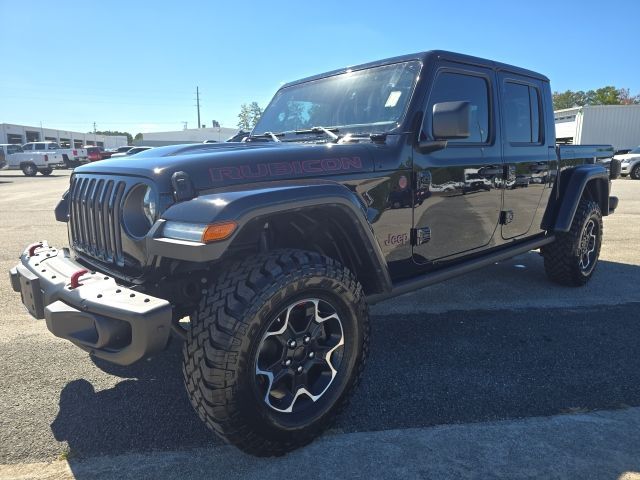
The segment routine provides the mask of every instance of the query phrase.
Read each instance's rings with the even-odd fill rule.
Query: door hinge
[[[431,239],[431,231],[430,227],[424,227],[420,228],[412,228],[410,232],[410,238],[412,246],[417,246],[429,242]]]
[[[506,225],[512,222],[514,217],[514,214],[512,210],[504,210],[500,212],[500,220],[499,224]]]

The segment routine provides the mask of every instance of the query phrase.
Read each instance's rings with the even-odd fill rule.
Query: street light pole
[[[197,99],[197,115],[198,119],[197,128],[201,128],[200,108],[199,95],[199,88],[197,85],[196,89]]]

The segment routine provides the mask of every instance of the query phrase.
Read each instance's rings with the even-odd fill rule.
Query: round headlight
[[[157,199],[154,191],[148,186],[141,183],[132,188],[127,195],[124,204],[122,215],[123,224],[128,234],[135,238],[143,238],[149,231],[156,219],[157,211]]]
[[[144,213],[146,217],[151,225],[155,222],[156,218],[157,210],[157,204],[154,193],[150,187],[147,187],[145,194],[143,198],[143,205]]]

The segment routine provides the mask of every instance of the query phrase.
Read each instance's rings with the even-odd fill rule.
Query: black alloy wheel
[[[332,384],[340,367],[344,343],[344,330],[336,309],[329,302],[314,298],[307,298],[290,305],[282,311],[273,319],[258,348],[255,368],[256,380],[259,391],[266,404],[275,411],[286,413],[302,410],[312,402],[317,402]]]

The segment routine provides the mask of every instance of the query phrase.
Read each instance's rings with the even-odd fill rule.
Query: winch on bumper
[[[10,270],[11,283],[14,290],[21,293],[23,303],[32,316],[38,319],[45,318],[48,329],[55,335],[69,341],[98,357],[120,365],[128,365],[165,348],[170,335],[172,316],[172,307],[168,301],[150,296],[119,285],[111,276],[97,272],[89,272],[83,266],[71,259],[67,249],[56,249],[43,242],[30,246],[20,257],[21,263]]]

